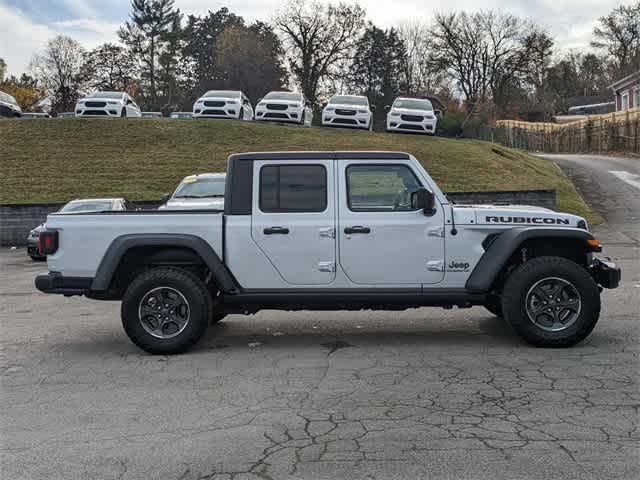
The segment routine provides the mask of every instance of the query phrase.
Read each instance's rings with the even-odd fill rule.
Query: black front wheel
[[[568,259],[559,257],[538,257],[526,262],[514,270],[505,283],[502,298],[502,308],[505,318],[519,335],[531,345],[543,347],[566,347],[575,345],[588,336],[598,321],[601,305],[598,287],[584,267]]]
[[[125,108],[124,107],[121,111],[121,118],[125,118],[127,117],[127,113]]]
[[[191,348],[204,334],[209,324],[212,314],[212,303],[211,296],[205,285],[196,275],[183,269],[160,267],[143,272],[134,279],[127,289],[123,297],[121,309],[122,322],[126,333],[137,346],[150,353],[167,355],[183,352]]]

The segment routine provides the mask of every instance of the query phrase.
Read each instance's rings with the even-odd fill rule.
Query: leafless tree
[[[363,27],[365,12],[358,4],[324,4],[311,0],[291,0],[273,20],[274,26],[282,33],[291,71],[301,87],[303,93],[310,102],[317,105],[319,88],[323,82],[327,81],[336,74],[336,68],[345,59],[352,55],[354,45]]]
[[[428,92],[433,92],[440,87],[443,82],[445,76],[445,72],[437,63],[434,58],[433,45],[430,36],[430,28],[428,24],[417,22],[405,22],[397,28],[400,38],[404,42],[406,50],[406,60],[404,63],[403,82],[409,95],[418,95]]]
[[[640,0],[634,4],[617,7],[609,14],[600,18],[599,23],[594,29],[593,33],[594,39],[591,43],[592,46],[604,50],[614,59],[619,75],[629,74],[640,69]]]
[[[53,112],[69,111],[73,109],[79,93],[83,86],[85,81],[83,69],[86,53],[83,47],[72,38],[64,36],[57,36],[49,41],[44,51],[40,54],[35,55],[31,63],[31,69],[35,77],[44,89],[51,102]]]

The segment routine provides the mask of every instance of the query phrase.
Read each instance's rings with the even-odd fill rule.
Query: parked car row
[[[192,112],[173,112],[169,118],[176,119],[209,118],[288,123],[310,126],[313,119],[313,111],[302,93],[285,91],[272,91],[259,100],[254,109],[249,99],[242,91],[224,90],[210,90],[195,101]],[[62,116],[116,118],[162,118],[162,112],[142,112],[131,96],[125,92],[98,91],[79,99],[72,114]],[[398,97],[389,108],[386,118],[386,132],[408,132],[434,134],[436,130],[437,117],[432,104],[428,99]],[[321,122],[322,126],[351,128],[373,130],[373,110],[366,96],[356,95],[333,95],[322,110]],[[19,116],[21,112],[12,96],[0,92],[0,108],[4,116]]]

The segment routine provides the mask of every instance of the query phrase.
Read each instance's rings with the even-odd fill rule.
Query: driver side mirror
[[[432,216],[435,212],[435,197],[433,193],[428,190],[424,188],[420,188],[411,194],[411,199],[412,207],[417,210],[422,209],[425,216]]]
[[[161,203],[165,203],[170,199],[171,195],[167,193],[166,193],[161,196]]]
[[[126,104],[129,105],[133,104],[133,102],[130,98],[129,100],[127,100]]]

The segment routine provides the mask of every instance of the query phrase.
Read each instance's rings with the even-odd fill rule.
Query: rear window
[[[327,209],[327,174],[324,165],[275,165],[263,167],[260,172],[260,194],[259,201],[261,211],[270,213],[279,212],[321,212]]]

